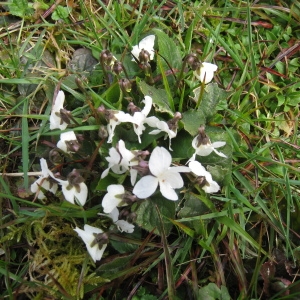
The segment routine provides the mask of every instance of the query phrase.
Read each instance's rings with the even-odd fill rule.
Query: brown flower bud
[[[97,243],[99,247],[99,248],[108,243],[109,239],[109,234],[104,232],[105,233],[93,233],[93,234],[95,238],[92,242],[90,246],[92,247],[96,245]]]
[[[205,126],[203,125],[201,125],[198,129],[197,143],[197,147],[200,147],[200,145],[205,145],[210,144],[210,140],[208,136],[206,135],[205,130]]]
[[[76,186],[74,185],[78,185],[83,182],[84,182],[84,178],[81,176],[79,171],[75,169],[73,169],[72,172],[69,173],[67,177],[67,179],[71,185]]]
[[[60,152],[55,149],[51,149],[53,150],[50,150],[49,155],[49,160],[55,165],[61,164],[63,162],[63,158],[60,153]]]
[[[69,125],[70,123],[71,117],[72,119],[71,112],[65,109],[60,109],[60,114],[59,112],[61,120],[60,124],[63,124],[63,122],[67,123]]]
[[[98,136],[102,139],[106,139],[108,136],[108,134],[107,127],[103,125],[101,125],[98,132]]]
[[[67,149],[68,152],[72,152],[74,153],[78,151],[79,150],[81,146],[77,140],[68,140],[70,141],[65,141],[65,142]]]
[[[130,81],[127,78],[123,78],[119,80],[119,85],[120,87],[124,93],[129,93],[131,90],[132,86]]]
[[[169,129],[175,132],[177,131],[178,125],[179,120],[183,117],[182,116],[180,112],[176,112],[173,118],[171,119],[167,122]]]
[[[150,53],[146,50],[142,49],[139,54],[139,62],[142,63],[148,63],[150,60]]]
[[[113,62],[115,59],[111,52],[108,50],[103,50],[100,54],[100,60],[101,64],[109,66],[111,66]]]
[[[141,110],[140,108],[136,106],[133,102],[130,102],[127,107],[127,109],[132,115],[136,112],[140,112]]]
[[[121,62],[117,61],[115,61],[113,65],[113,72],[118,75],[124,70],[123,68],[123,64]]]

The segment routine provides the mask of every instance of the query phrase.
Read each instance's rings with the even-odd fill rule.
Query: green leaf
[[[149,294],[149,290],[148,292],[145,287],[141,286],[138,290],[136,294],[132,299],[133,300],[157,300],[157,296],[152,296],[154,295]]]
[[[159,53],[168,63],[171,67],[179,70],[181,68],[182,62],[182,58],[181,54],[177,45],[175,44],[174,39],[171,38],[166,34],[162,31],[158,29],[153,29],[154,34],[156,35],[158,39],[158,43]],[[167,70],[169,69],[169,66],[165,63],[164,69]]]
[[[58,5],[55,11],[52,13],[51,18],[56,21],[60,19],[67,19],[70,13],[70,8],[61,6],[62,5]]]
[[[215,83],[211,83],[207,85],[206,85],[202,100],[198,108],[199,111],[202,111],[205,117],[208,121],[216,114],[217,110],[217,106],[219,102],[225,99],[226,99],[229,94],[229,93],[222,89],[218,87],[219,86]],[[195,101],[198,102],[199,94],[201,90],[201,85],[200,87],[194,90],[195,97],[194,98]]]
[[[28,1],[26,0],[9,0],[9,2],[7,4],[9,8],[10,13],[15,16],[22,17],[31,15],[33,13],[33,9],[29,7]]]
[[[106,96],[105,98],[107,102],[112,104],[116,107],[119,107],[120,105],[121,100],[120,97],[122,96],[120,90],[119,84],[116,82],[115,82],[106,90],[105,95]]]
[[[88,79],[92,71],[93,73],[94,67],[98,64],[97,60],[93,57],[91,49],[81,48],[75,51],[71,60],[68,65],[71,74],[64,78],[62,82],[70,88],[74,89],[78,88],[78,87],[75,81],[76,78],[86,76]]]
[[[172,147],[173,151],[172,154],[173,160],[179,160],[186,159],[190,158],[193,154],[194,150],[192,146],[192,141],[193,137],[187,134],[185,130],[181,130],[177,135],[175,139],[172,142]]]
[[[22,61],[24,65],[28,66],[24,80],[24,82],[20,81],[18,84],[18,90],[21,95],[25,96],[31,93],[36,90],[37,86],[41,83],[41,77],[44,77],[44,73],[39,71],[41,68],[45,71],[49,69],[49,66],[55,66],[55,60],[52,54],[47,49],[43,51],[43,46],[40,44],[36,44],[34,48],[30,49],[26,54],[22,56]],[[35,82],[34,78],[38,78],[37,82]],[[35,99],[35,104],[39,104],[36,100],[38,99]],[[25,81],[29,81],[32,80],[31,84]],[[47,85],[48,87],[49,82],[45,86],[45,90]],[[42,98],[40,104],[44,101]],[[51,97],[52,98],[53,94]]]
[[[146,95],[151,96],[153,100],[153,104],[155,107],[156,111],[164,112],[168,113],[173,116],[173,112],[169,105],[168,99],[168,95],[164,89],[158,89],[154,87],[149,85],[143,81],[141,81],[137,79],[137,84],[143,94]]]
[[[226,166],[223,166],[219,165],[209,166],[207,167],[207,171],[211,173],[213,180],[218,182],[221,186],[225,186],[229,184],[231,180],[232,175],[231,160],[230,161],[226,160],[225,163],[228,162],[228,164],[222,164]]]
[[[86,48],[78,48],[73,54],[73,56],[69,64],[69,68],[73,71],[76,72],[87,71],[89,72],[93,70],[95,66],[98,62],[93,56],[91,50]]]
[[[130,243],[130,239],[135,239],[137,240],[141,238],[141,229],[137,227],[136,227],[133,233],[127,233],[129,234],[123,233],[121,236],[125,238],[128,237],[128,241],[126,242],[123,241],[125,240],[119,240],[116,238],[114,239],[110,238],[110,246],[111,244],[113,248],[120,253],[132,253],[139,247],[135,244]]]
[[[108,279],[112,279],[117,278],[122,275],[120,273],[129,265],[131,260],[134,255],[134,253],[131,254],[131,255],[123,257],[118,257],[115,259],[101,265],[96,271],[97,275],[102,276]]]
[[[184,203],[183,207],[179,212],[178,214],[180,218],[184,218],[197,216],[205,214],[208,212],[208,209],[206,205],[191,193],[186,193],[185,196],[186,199]]]
[[[226,287],[222,285],[220,290],[217,285],[214,283],[209,283],[208,285],[200,289],[199,288],[197,300],[198,299],[201,300],[203,299],[208,300],[218,300],[216,299],[223,300],[230,300],[231,298]]]
[[[166,74],[165,69],[163,67],[162,61],[160,57],[161,56],[157,56],[157,64],[161,72],[162,77],[164,86],[164,88],[166,92],[168,98],[168,102],[172,110],[175,111],[175,110],[172,93],[171,92],[170,87]]]
[[[198,128],[203,124],[206,124],[206,118],[204,112],[201,110],[196,111],[192,110],[188,111],[187,111],[182,114],[182,118],[181,122],[183,123],[185,131],[186,130],[192,136],[196,136],[198,132]]]
[[[201,201],[199,197],[195,197],[195,195],[191,193],[185,193],[185,201],[182,208],[181,209],[178,214],[179,219],[180,218],[187,218],[200,216],[206,214],[210,211],[207,206],[203,201]],[[191,236],[194,236],[195,232],[194,233],[195,230],[197,234],[204,230],[203,229],[203,223],[206,221],[201,220],[197,219],[199,220],[190,221],[185,223],[185,225],[178,222],[177,223],[179,224],[172,223],[178,226],[182,231]]]
[[[160,195],[155,195],[150,199],[142,200],[136,212],[137,216],[136,223],[141,227],[149,232],[155,229],[154,231],[156,234],[160,234],[157,228],[160,221],[156,209],[156,205],[161,213],[164,228],[167,236],[169,234],[172,227],[172,223],[167,218],[174,219],[175,217],[175,210],[176,202],[172,201],[166,199]]]

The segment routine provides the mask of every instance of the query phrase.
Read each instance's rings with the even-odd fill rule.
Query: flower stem
[[[203,98],[205,84],[206,83],[202,82],[199,95],[195,108],[197,110],[199,107]]]

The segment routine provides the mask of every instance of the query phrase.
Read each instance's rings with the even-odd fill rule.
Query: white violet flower
[[[110,115],[109,122],[107,126],[108,136],[108,143],[111,143],[113,138],[115,129],[117,125],[121,124],[123,122],[129,122],[134,123],[133,117],[129,114],[122,111],[116,111],[116,112]]]
[[[65,95],[63,91],[59,91],[55,100],[54,101],[50,117],[49,122],[50,120],[50,130],[56,129],[57,128],[61,130],[65,130],[68,124],[64,121],[63,121],[61,117],[60,110],[63,109],[64,102],[65,98]]]
[[[203,156],[207,156],[213,152],[222,157],[227,158],[227,156],[221,152],[217,151],[216,148],[222,147],[227,143],[225,142],[220,142],[222,141],[211,143],[209,140],[209,143],[205,144],[199,144],[201,145],[197,146],[198,143],[197,136],[193,139],[192,144],[192,145],[195,150],[195,152],[190,160],[190,161],[195,160],[196,156],[196,155]]]
[[[222,157],[227,158],[227,156],[221,152],[217,151],[216,148],[224,147],[223,146],[227,143],[220,141],[212,143],[211,142],[209,138],[206,134],[204,130],[204,126],[200,126],[199,130],[199,134],[194,138],[192,142],[192,146],[195,150],[195,152],[191,158],[190,157],[189,161],[193,161],[196,159],[196,155],[203,156],[207,156],[213,152]]]
[[[84,206],[86,202],[88,193],[88,189],[85,183],[83,182],[82,182],[77,185],[72,185],[67,181],[59,180],[59,182],[62,187],[62,191],[66,201],[71,202],[69,203],[75,204],[75,199],[79,202],[81,206]],[[57,177],[56,180],[58,180]]]
[[[134,185],[136,179],[137,173],[138,172],[130,167],[137,165],[138,165],[138,160],[134,158],[136,158],[135,154],[136,150],[132,151],[131,151],[127,149],[123,140],[119,140],[117,148],[113,147],[109,149],[109,156],[105,159],[107,160],[109,164],[107,169],[103,171],[101,175],[101,179],[107,176],[110,169],[116,174],[122,174],[126,172],[126,171],[130,169],[130,173],[131,177],[132,185]]]
[[[142,49],[147,50],[150,55],[150,60],[153,60],[154,56],[154,49],[155,35],[148,35],[140,41],[138,45],[133,46],[131,53],[138,61],[139,59],[139,55]],[[133,61],[135,60],[133,59],[132,59]]]
[[[160,190],[163,196],[168,199],[175,201],[179,199],[174,189],[183,187],[183,181],[179,172],[190,172],[189,168],[184,166],[180,166],[170,167],[172,160],[171,154],[163,147],[156,147],[153,151],[150,157],[149,162],[149,169],[152,175],[148,175],[141,178],[134,187],[133,192],[139,199],[144,199],[152,195],[156,190],[158,185],[160,186]]]
[[[43,158],[40,159],[41,171],[41,175],[31,186],[31,190],[34,194],[38,192],[37,197],[39,199],[43,199],[46,197],[42,190],[41,191],[40,187],[55,194],[58,188],[57,184],[52,182],[49,180],[49,176],[53,175],[51,171],[48,168],[46,160]]]
[[[62,180],[53,176],[53,174],[50,176],[60,183],[59,184],[62,186],[62,191],[66,201],[71,202],[69,203],[75,204],[75,200],[82,206],[84,206],[86,202],[88,193],[88,189],[86,185],[83,181],[83,179],[79,174],[79,173],[75,168],[68,176],[68,180]]]
[[[104,213],[111,213],[115,207],[122,206],[123,195],[125,194],[125,190],[123,186],[119,184],[112,184],[107,187],[107,193],[104,197],[102,201],[102,204]]]
[[[189,162],[189,167],[194,174],[198,176],[205,177],[204,181],[203,182],[203,186],[201,186],[203,190],[207,193],[215,193],[219,191],[220,189],[220,187],[217,182],[213,181],[211,174],[202,166],[200,162],[196,161],[193,161]]]
[[[95,235],[103,233],[104,232],[100,229],[86,224],[84,226],[84,230],[81,229],[77,227],[74,229],[78,234],[84,242],[86,246],[88,251],[94,262],[101,259],[105,250],[107,246],[107,244],[105,244],[100,247],[98,243],[95,240],[96,236]]]
[[[65,132],[60,134],[60,139],[57,144],[57,147],[66,153],[77,152],[80,146],[77,139],[75,134],[74,131],[68,131],[70,132]]]
[[[153,116],[146,119],[145,122],[146,123],[151,127],[155,127],[158,128],[148,133],[154,135],[154,134],[158,134],[161,132],[165,132],[166,134],[164,138],[165,140],[168,136],[169,138],[169,150],[171,150],[172,152],[171,145],[171,139],[177,136],[177,129],[174,131],[170,129],[168,123],[164,121],[159,120],[158,118]]]
[[[205,62],[204,61],[201,65],[201,67],[194,71],[194,74],[199,81],[200,79],[200,82],[204,82],[205,84],[209,83],[213,79],[214,73],[217,69],[218,68],[217,65]]]
[[[120,220],[118,219],[119,215],[119,210],[115,207],[109,214],[109,216],[117,226],[120,232],[132,233],[134,230],[135,225],[131,224],[125,220]]]
[[[145,96],[145,98],[142,102],[146,104],[141,112],[135,112],[133,116],[133,126],[134,130],[138,137],[139,143],[141,143],[141,139],[140,137],[145,129],[144,123],[147,123],[147,117],[152,107],[152,98],[149,96]]]

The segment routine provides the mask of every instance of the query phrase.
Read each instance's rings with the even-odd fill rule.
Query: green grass
[[[0,16],[0,174],[0,299],[136,299],[291,299],[298,299],[300,295],[299,269],[300,265],[299,213],[300,209],[299,77],[299,17],[300,7],[297,1],[198,1],[75,1],[67,11],[65,1],[47,17],[41,17],[54,1],[20,1],[10,0]],[[206,194],[191,174],[182,174],[185,186],[180,191],[178,202],[168,201],[158,192],[145,200],[141,200],[121,209],[134,216],[135,231],[131,234],[119,232],[109,218],[103,216],[102,200],[109,184],[122,184],[132,192],[128,173],[116,174],[112,172],[103,179],[99,179],[107,166],[108,151],[120,139],[125,140],[127,149],[152,151],[157,146],[169,146],[163,135],[151,135],[148,126],[139,145],[131,124],[118,125],[111,145],[98,132],[108,123],[98,109],[102,105],[107,109],[127,111],[129,101],[143,110],[144,95],[152,95],[154,105],[149,115],[168,122],[178,110],[182,115],[176,138],[172,139],[172,157],[175,164],[184,165],[194,152],[191,143],[201,124],[206,124],[206,132],[212,142],[225,141],[226,146],[217,150],[226,154],[226,159],[216,155],[197,157],[222,188],[217,194]],[[89,192],[87,202],[83,207],[66,202],[60,191],[41,200],[29,190],[36,178],[28,172],[38,172],[41,157],[46,159],[51,170],[65,178],[75,168],[80,171]],[[48,129],[54,92],[61,89],[66,93],[65,107],[73,117],[65,132],[72,130],[77,134],[82,148],[75,154],[60,153],[61,163],[50,162],[49,152],[55,148],[61,131]],[[101,260],[94,263],[74,229],[85,224],[100,228],[108,234],[109,243]],[[141,65],[131,60],[130,49],[148,34],[154,34],[156,55],[151,65],[151,77],[146,76]],[[211,62],[219,66],[214,78],[196,97],[192,91],[197,87],[204,87],[195,77],[185,58],[192,53],[201,61]],[[123,66],[127,73],[117,74],[102,62],[100,57],[102,50],[109,50]],[[126,91],[120,88],[119,80],[130,79],[131,89]]]

